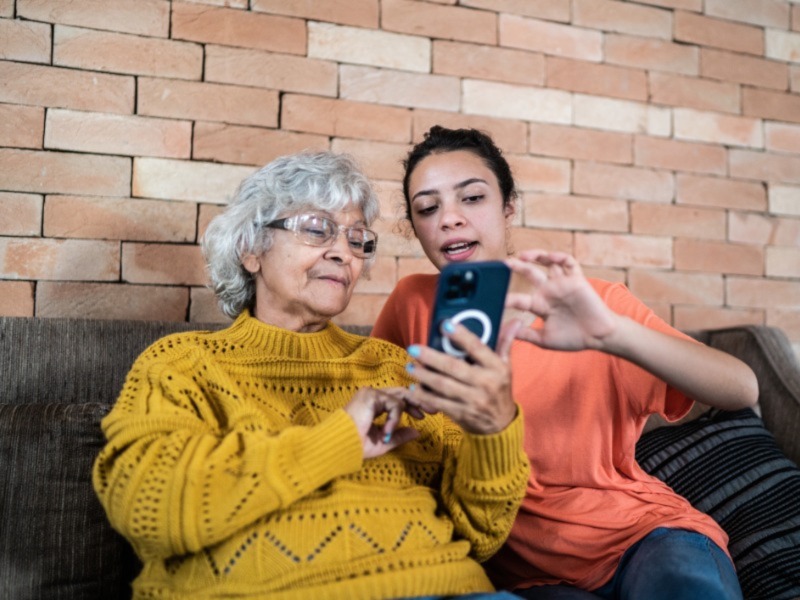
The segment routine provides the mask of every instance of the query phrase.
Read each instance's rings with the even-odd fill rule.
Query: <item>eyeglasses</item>
[[[331,219],[313,214],[302,214],[275,220],[264,225],[265,227],[292,231],[299,240],[308,245],[320,247],[333,245],[341,231],[345,233],[351,253],[358,258],[370,258],[375,254],[377,246],[377,234],[373,231],[364,227],[339,225]]]

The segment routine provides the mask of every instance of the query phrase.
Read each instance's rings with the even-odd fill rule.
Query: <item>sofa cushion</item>
[[[734,560],[745,598],[777,600],[800,598],[800,469],[781,452],[758,416],[750,409],[732,412],[714,410],[691,422],[672,427],[661,427],[642,436],[637,447],[637,460],[646,471],[664,481],[696,507],[714,518],[729,535],[729,550]]]
[[[18,600],[34,599],[130,598],[130,582],[138,569],[138,563],[124,539],[112,530],[92,488],[91,479],[92,462],[104,443],[99,422],[110,406],[96,403],[50,404],[0,405],[0,532],[0,597]]]

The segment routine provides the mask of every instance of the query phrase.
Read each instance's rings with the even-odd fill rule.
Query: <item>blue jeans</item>
[[[612,579],[600,588],[589,592],[563,584],[559,585],[536,586],[525,590],[516,590],[515,594],[529,600],[639,600],[742,600],[742,593],[734,567],[727,555],[707,537],[698,533],[680,529],[657,528],[626,551]]]

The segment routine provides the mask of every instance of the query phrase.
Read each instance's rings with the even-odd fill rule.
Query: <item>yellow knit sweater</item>
[[[485,436],[467,435],[440,414],[418,421],[404,417],[402,425],[417,427],[422,435],[381,458],[364,460],[355,424],[343,409],[358,388],[408,385],[405,351],[380,340],[350,334],[332,324],[319,333],[301,334],[266,325],[245,313],[224,331],[180,333],[163,338],[142,353],[133,366],[115,406],[102,423],[108,443],[94,463],[94,486],[113,526],[130,541],[145,566],[134,584],[135,598],[387,598],[483,591],[492,589],[478,562],[495,553],[507,536],[526,485],[529,465],[521,447],[522,421],[519,416],[503,433]]]

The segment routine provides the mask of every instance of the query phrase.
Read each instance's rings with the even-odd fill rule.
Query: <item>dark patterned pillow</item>
[[[0,598],[19,600],[73,600],[95,598],[123,599],[131,596],[130,583],[140,567],[128,544],[113,530],[92,488],[91,473],[93,460],[104,444],[99,422],[110,406],[96,403],[64,404],[48,404],[0,405]]]
[[[785,600],[800,598],[800,469],[782,453],[758,416],[750,408],[736,412],[712,411],[696,420],[676,426],[658,428],[643,435],[637,446],[637,460],[647,472],[663,480],[700,510],[714,518],[729,535],[729,550],[734,560],[745,598],[749,600]]]

